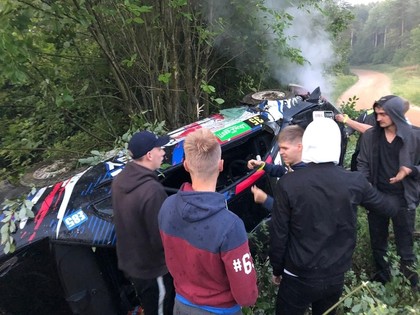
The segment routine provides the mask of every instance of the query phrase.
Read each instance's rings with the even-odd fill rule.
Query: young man
[[[275,177],[280,177],[289,172],[294,171],[306,166],[306,164],[301,161],[302,151],[302,138],[304,131],[304,129],[297,125],[286,126],[279,134],[277,140],[279,147],[280,155],[284,164],[284,165],[265,164],[265,162],[252,159],[248,161],[247,165],[250,170],[256,167],[261,167],[266,171],[268,175]],[[261,189],[254,185],[251,190],[254,196],[254,201],[261,204],[265,208],[270,211],[273,209],[273,197],[269,196]]]
[[[341,148],[341,135],[337,123],[328,118],[318,118],[309,124],[304,133],[302,141],[302,160],[308,166],[280,178],[275,191],[275,201],[270,228],[270,261],[273,268],[273,282],[280,285],[277,298],[276,315],[297,315],[304,314],[308,307],[312,304],[312,315],[322,315],[338,301],[342,293],[345,272],[351,267],[352,254],[355,247],[356,239],[357,207],[360,204],[376,209],[385,215],[394,215],[393,202],[375,190],[361,173],[348,171],[336,165],[339,161]]]
[[[159,137],[148,131],[142,131],[133,135],[128,145],[128,149],[133,161],[129,162],[113,181],[112,186],[112,200],[114,212],[114,221],[117,238],[116,248],[119,268],[132,283],[143,307],[145,315],[172,314],[174,299],[174,291],[172,279],[165,264],[164,252],[158,226],[158,212],[167,195],[159,181],[155,171],[161,166],[165,153],[162,147],[169,142],[169,136]]]
[[[380,191],[392,196],[399,201],[398,209],[398,215],[392,218],[393,227],[397,252],[401,259],[401,267],[404,274],[410,281],[413,288],[418,288],[418,274],[411,269],[415,261],[415,256],[413,250],[413,236],[415,225],[416,208],[419,204],[420,186],[420,129],[409,124],[404,116],[406,105],[403,99],[394,95],[389,95],[383,97],[374,103],[373,107],[376,119],[376,125],[365,132],[361,141],[361,147],[358,159],[358,170],[363,173],[370,183]],[[385,258],[388,247],[388,237],[389,219],[377,215],[369,210],[368,219],[372,251],[377,270],[374,280],[384,283],[390,280],[389,265]]]
[[[258,294],[256,279],[256,274],[249,248],[247,234],[242,220],[236,215],[228,210],[225,198],[222,194],[215,192],[218,175],[223,169],[223,160],[221,160],[221,147],[215,135],[207,129],[200,129],[186,136],[184,144],[185,157],[184,164],[186,171],[190,173],[192,183],[184,183],[178,193],[169,197],[163,204],[159,214],[159,226],[165,251],[165,257],[168,268],[174,279],[176,294],[174,314],[178,315],[195,314],[242,314],[240,306],[249,306],[255,304]]]
[[[357,157],[360,151],[360,146],[362,135],[365,131],[376,125],[376,120],[373,109],[368,109],[359,115],[356,120],[351,119],[347,114],[338,114],[335,116],[335,120],[342,123],[346,125],[348,137],[355,132],[359,132],[360,134],[357,140],[354,152],[352,155],[351,160],[350,169],[353,171],[357,171]],[[409,110],[410,106],[409,102],[406,100],[404,100],[404,114]],[[405,119],[409,122],[407,118]]]

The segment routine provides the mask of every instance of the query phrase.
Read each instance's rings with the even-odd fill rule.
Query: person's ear
[[[219,172],[222,172],[223,171],[224,161],[222,158],[221,161],[220,159],[218,164]]]
[[[303,146],[302,143],[298,143],[298,145],[297,145],[299,150],[302,151],[303,150]]]
[[[185,159],[183,163],[184,168],[187,172],[191,172],[189,170],[188,164],[186,160]]]

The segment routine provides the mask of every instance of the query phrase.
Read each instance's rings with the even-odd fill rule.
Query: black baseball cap
[[[149,131],[142,131],[134,134],[130,140],[128,144],[128,149],[131,153],[131,157],[136,160],[143,156],[154,148],[157,147],[162,147],[170,141],[170,137],[167,135],[160,137],[153,133]]]

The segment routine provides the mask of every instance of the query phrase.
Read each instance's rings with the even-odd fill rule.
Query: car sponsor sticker
[[[331,111],[312,111],[313,119],[324,118],[329,118],[334,119],[334,113]]]
[[[221,141],[225,141],[230,139],[252,129],[251,128],[250,126],[244,122],[241,122],[223,129],[215,132],[215,134]]]
[[[83,223],[88,220],[88,218],[84,212],[80,209],[79,210],[65,217],[63,220],[68,230],[71,230],[79,226]]]

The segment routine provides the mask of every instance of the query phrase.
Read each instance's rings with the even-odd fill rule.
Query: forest
[[[391,0],[353,7],[344,1],[323,0],[301,0],[284,3],[260,0],[220,0],[206,1],[194,0],[126,1],[68,0],[3,0],[0,4],[1,37],[0,62],[2,70],[0,74],[0,174],[1,178],[18,179],[27,167],[40,161],[52,160],[63,156],[75,161],[90,155],[92,151],[105,151],[121,145],[131,133],[142,128],[153,129],[160,133],[194,121],[222,108],[236,106],[243,96],[254,91],[273,88],[282,89],[290,83],[300,84],[311,90],[319,85],[327,96],[331,91],[335,75],[349,72],[349,65],[388,63],[399,65],[418,65],[420,56],[420,3],[415,0]]]
[[[342,0],[295,0],[289,1],[257,0],[1,0],[0,5],[0,138],[0,179],[16,183],[34,165],[65,158],[75,167],[82,161],[95,162],[111,150],[122,147],[136,130],[149,129],[161,134],[202,118],[221,109],[238,105],[244,95],[264,89],[285,89],[289,83],[300,84],[311,90],[319,86],[327,97],[333,94],[337,76],[350,74],[350,67],[387,64],[399,67],[412,67],[419,74],[420,54],[420,0],[386,0],[370,4],[353,6]],[[339,314],[414,314],[420,310],[419,301],[405,285],[406,281],[399,272],[395,255],[390,257],[395,278],[387,287],[369,282],[368,275],[372,268],[368,238],[366,215],[361,215],[358,224],[358,244],[354,254],[354,269],[346,275],[346,288],[339,306]],[[268,314],[274,306],[275,292],[270,282],[271,272],[266,262],[256,262],[263,294],[254,308],[245,310],[244,314]],[[415,243],[416,255],[420,258],[418,242]]]
[[[356,6],[352,11],[354,14],[354,19],[349,27],[350,31],[350,39],[351,51],[349,62],[355,65],[368,64],[392,64],[398,66],[410,66],[420,64],[420,2],[416,0],[409,0],[405,1],[395,0],[387,0],[382,2],[366,5]]]
[[[284,4],[264,0],[210,1],[162,0],[156,1],[38,0],[3,0],[0,5],[1,37],[0,61],[2,69],[0,76],[1,91],[0,136],[0,175],[4,178],[17,178],[26,167],[40,161],[51,160],[64,156],[76,160],[91,154],[92,150],[108,150],[122,143],[128,134],[142,128],[163,132],[193,121],[221,108],[235,106],[246,93],[267,88],[281,88],[292,82],[302,84],[303,71],[309,68],[318,81],[323,80],[323,74],[345,71],[349,49],[344,34],[353,16],[348,6],[326,1],[303,0]],[[310,60],[313,56],[324,56],[324,61]]]

